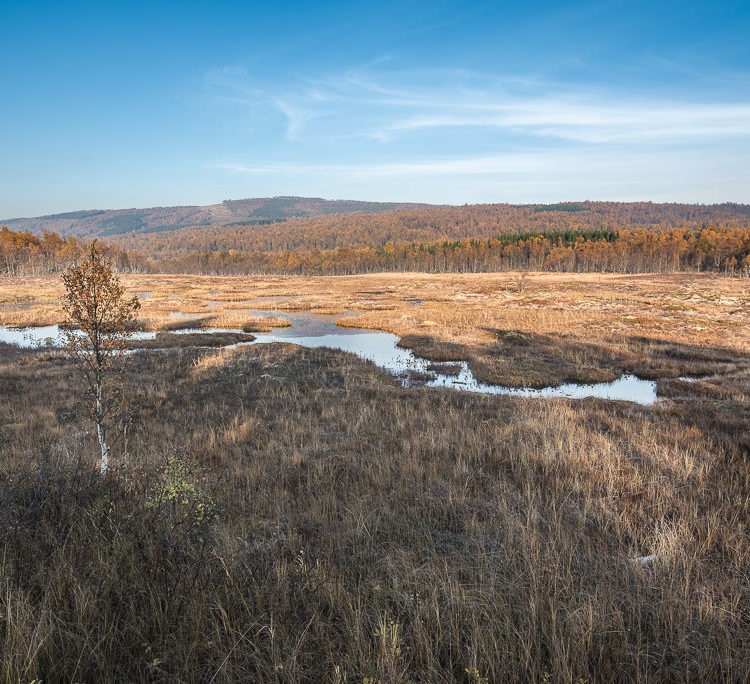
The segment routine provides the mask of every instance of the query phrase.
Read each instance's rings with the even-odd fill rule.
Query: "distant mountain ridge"
[[[624,231],[638,229],[660,232],[674,229],[695,231],[712,226],[750,228],[750,205],[728,203],[711,205],[640,202],[629,203],[592,201],[513,205],[509,204],[435,205],[408,203],[386,203],[283,196],[225,201],[216,205],[113,210],[84,210],[34,218],[14,219],[0,222],[13,230],[40,234],[44,231],[90,239],[96,237],[146,257],[159,259],[182,257],[192,253],[229,252],[302,252],[316,250],[384,248],[389,244],[417,243],[427,245],[438,240],[490,240],[502,235],[535,235]]]
[[[262,225],[294,218],[350,213],[377,213],[386,211],[434,208],[438,205],[416,203],[370,202],[351,200],[331,200],[290,196],[280,196],[269,198],[252,198],[237,200],[226,200],[219,204],[203,206],[182,206],[111,210],[83,210],[36,217],[0,220],[0,224],[13,229],[40,233],[44,231],[89,238],[147,234],[172,231],[191,227],[233,225]]]

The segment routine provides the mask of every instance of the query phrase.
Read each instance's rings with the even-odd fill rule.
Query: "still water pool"
[[[400,378],[406,387],[413,381],[409,378],[414,372],[429,378],[423,383],[430,387],[444,387],[485,394],[506,395],[533,398],[557,397],[579,399],[590,397],[635,402],[646,406],[657,401],[656,382],[625,374],[611,382],[588,384],[569,383],[538,389],[509,387],[482,383],[477,380],[465,361],[440,364],[417,357],[412,351],[397,346],[399,338],[391,333],[363,329],[340,327],[335,321],[343,316],[319,315],[309,311],[285,312],[282,317],[292,323],[291,327],[274,329],[271,333],[255,333],[255,341],[240,344],[261,344],[275,342],[292,343],[311,348],[325,347],[349,352],[372,362]],[[58,325],[32,328],[11,328],[0,326],[0,341],[23,347],[60,346],[61,338]],[[185,329],[176,333],[205,332],[236,332],[225,329]],[[156,332],[136,332],[133,339],[155,339]],[[271,312],[252,310],[253,315],[267,317]]]

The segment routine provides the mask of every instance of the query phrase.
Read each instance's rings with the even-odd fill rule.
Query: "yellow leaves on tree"
[[[75,361],[92,396],[92,417],[97,427],[97,436],[101,451],[101,473],[107,472],[110,451],[106,435],[113,408],[105,393],[105,381],[123,352],[123,343],[132,330],[136,313],[140,306],[137,297],[127,298],[117,276],[112,269],[111,263],[105,259],[100,244],[95,239],[91,244],[87,260],[79,265],[67,269],[62,276],[65,289],[63,307],[67,317],[66,348]]]

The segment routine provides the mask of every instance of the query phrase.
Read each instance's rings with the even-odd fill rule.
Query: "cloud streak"
[[[235,163],[218,163],[210,165],[210,168],[247,174],[315,175],[319,174],[345,176],[363,178],[425,176],[473,176],[507,174],[540,171],[550,168],[551,158],[541,155],[506,155],[497,156],[428,160],[394,163],[368,164],[302,164],[286,163],[251,165]]]
[[[508,130],[521,130],[534,135],[591,143],[621,142],[660,139],[666,141],[687,138],[750,136],[750,104],[702,105],[656,105],[649,102],[639,106],[618,107],[594,103],[579,104],[556,100],[536,100],[502,105],[490,105],[444,106],[442,114],[406,118],[369,133],[374,137],[385,140],[398,133],[441,128],[492,128]]]
[[[275,107],[286,121],[287,140],[300,140],[311,136],[365,138],[386,142],[399,142],[411,135],[443,129],[464,130],[479,129],[491,133],[594,144],[610,143],[691,141],[712,138],[750,137],[750,102],[700,102],[646,98],[557,83],[550,83],[531,78],[504,77],[460,70],[441,72],[406,72],[392,71],[381,74],[358,70],[349,70],[338,76],[300,80],[296,87],[277,93],[261,88],[251,88],[235,75],[228,87],[236,93],[256,92],[256,105]]]
[[[240,174],[263,176],[298,177],[354,178],[362,180],[384,178],[404,179],[432,177],[480,177],[497,178],[526,176],[543,177],[558,177],[562,174],[575,175],[581,169],[585,169],[587,175],[622,173],[627,173],[636,169],[664,172],[673,164],[679,164],[685,167],[696,165],[696,160],[701,158],[700,153],[679,151],[661,156],[658,162],[654,162],[647,151],[631,150],[614,158],[606,149],[592,148],[584,151],[560,149],[497,155],[426,159],[384,163],[261,163],[221,162],[209,164],[206,168]],[[746,154],[745,161],[750,160],[750,154]]]
[[[210,169],[224,171],[228,183],[233,178],[247,178],[242,184],[287,193],[300,187],[316,196],[337,197],[367,197],[371,199],[445,203],[482,202],[528,202],[594,199],[632,201],[647,198],[657,201],[735,201],[745,187],[746,169],[750,163],[750,153],[741,153],[735,158],[714,159],[708,165],[703,150],[672,150],[668,153],[655,155],[646,150],[630,150],[613,156],[607,148],[592,147],[584,151],[561,149],[514,154],[416,160],[388,163],[256,163],[224,162],[210,165]],[[708,187],[705,182],[707,168],[718,183]]]
[[[399,71],[389,59],[355,70],[264,85],[234,74],[231,87],[218,89],[226,97],[247,98],[253,115],[278,122],[267,131],[279,136],[218,155],[203,168],[224,172],[222,182],[247,184],[283,194],[306,192],[323,195],[430,201],[550,201],[573,198],[725,201],[747,197],[750,161],[750,100],[689,96],[648,95],[585,85],[462,70]]]

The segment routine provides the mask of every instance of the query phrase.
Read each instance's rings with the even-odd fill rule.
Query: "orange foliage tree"
[[[107,473],[110,449],[107,441],[107,430],[114,418],[114,403],[111,398],[117,389],[107,385],[123,354],[123,346],[133,327],[136,313],[140,306],[137,297],[127,298],[109,260],[105,259],[100,244],[95,239],[91,244],[87,259],[79,265],[68,268],[62,275],[65,291],[63,306],[68,319],[65,333],[67,342],[66,347],[82,376],[92,401],[91,416],[95,424],[101,453],[101,474]]]

